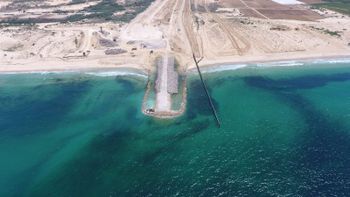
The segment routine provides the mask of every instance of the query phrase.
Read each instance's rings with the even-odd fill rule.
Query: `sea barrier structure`
[[[193,57],[195,64],[197,68],[198,74],[199,74],[202,85],[206,93],[206,95],[212,111],[218,127],[220,128],[221,127],[221,123],[218,116],[217,112],[213,103],[210,95],[206,85],[203,79],[202,74],[201,72],[198,64],[201,60],[201,59],[197,61],[197,60],[194,53],[193,52]]]
[[[176,68],[175,58],[166,54],[156,59],[156,72],[152,75],[153,74],[148,75],[150,76],[147,83],[142,105],[142,112],[146,115],[164,119],[177,117],[181,115],[185,112],[187,101],[187,97],[186,72],[180,72],[180,70]],[[204,89],[211,109],[214,117],[219,128],[221,127],[221,123],[211,97],[205,83],[201,72],[198,64],[201,60],[197,60],[193,53],[193,59],[195,63],[197,68],[203,88]],[[176,96],[181,99],[180,103],[180,107],[178,109],[174,109],[174,101]],[[182,79],[180,79],[182,75]]]
[[[154,75],[150,77],[147,84],[142,106],[142,112],[146,115],[155,117],[160,118],[174,118],[179,116],[183,114],[186,108],[187,98],[187,94],[186,79],[185,75],[180,76],[178,68],[176,69],[175,57],[167,54],[156,59],[156,71]],[[175,100],[181,100],[177,103],[179,103],[178,109],[175,109]]]

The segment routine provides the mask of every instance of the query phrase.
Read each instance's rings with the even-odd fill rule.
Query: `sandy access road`
[[[131,67],[146,70],[154,70],[155,66],[154,62],[155,58],[161,55],[170,54],[175,56],[181,67],[185,69],[195,67],[191,57],[193,52],[198,58],[203,57],[201,66],[228,63],[269,61],[304,58],[317,58],[327,56],[350,56],[350,27],[350,17],[326,10],[311,10],[308,5],[281,5],[269,0],[172,0],[156,0],[147,9],[128,24],[103,23],[89,24],[80,23],[64,24],[43,24],[33,27],[10,27],[0,28],[0,72],[37,71],[96,69],[126,67]],[[107,55],[108,50],[117,51]]]
[[[168,57],[167,55],[163,57],[161,72],[161,75],[160,88],[156,95],[156,111],[159,112],[167,112],[171,111],[171,96],[168,92],[168,78],[167,73],[168,61]]]

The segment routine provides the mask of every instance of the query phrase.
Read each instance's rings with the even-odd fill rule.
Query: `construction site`
[[[123,39],[147,43],[152,46],[159,46],[159,48],[153,48],[158,56],[163,56],[163,62],[168,62],[166,55],[171,52],[184,70],[192,69],[194,65],[192,54],[202,60],[200,66],[249,61],[261,61],[291,59],[298,57],[306,58],[324,54],[335,55],[349,55],[350,49],[348,45],[350,35],[348,30],[339,25],[339,21],[349,25],[349,17],[329,11],[313,10],[308,4],[283,5],[270,0],[255,1],[233,0],[221,0],[217,1],[203,0],[165,0],[154,2],[147,10],[125,27]],[[147,114],[162,114],[166,111],[170,113],[170,93],[165,91],[159,91],[161,85],[156,83],[155,88],[157,93],[155,106]],[[163,75],[159,75],[168,63],[161,63],[157,62],[158,81],[165,80]]]
[[[140,13],[129,22],[85,19],[71,22],[63,22],[57,19],[62,18],[70,19],[82,12],[86,14],[90,10],[96,10],[100,1],[90,1],[74,4],[70,4],[65,1],[60,2],[46,1],[51,4],[18,10],[10,6],[12,1],[3,2],[0,9],[1,34],[0,47],[1,65],[7,65],[1,68],[2,71],[41,70],[82,69],[87,67],[96,68],[126,66],[148,70],[153,69],[155,58],[168,52],[172,53],[183,68],[194,67],[191,57],[192,53],[199,57],[203,57],[202,65],[206,65],[247,61],[276,60],[290,58],[340,55],[349,54],[350,32],[350,20],[348,16],[325,9],[315,9],[306,3],[300,4],[280,4],[270,0],[249,1],[245,0],[154,0],[145,11]],[[126,11],[116,11],[111,14],[126,17]],[[11,18],[22,19],[21,25],[11,23]],[[54,18],[53,22],[46,21],[50,18]],[[123,5],[122,1],[117,1],[118,5]],[[45,66],[40,62],[46,62]]]
[[[233,0],[221,0],[217,1],[203,0],[181,0],[177,1],[163,1],[155,2],[153,6],[157,9],[151,11],[151,18],[147,20],[150,24],[146,23],[146,27],[157,27],[160,31],[169,28],[173,30],[169,31],[163,31],[170,44],[171,51],[175,53],[181,65],[192,67],[194,66],[191,57],[192,52],[198,57],[203,57],[202,65],[218,62],[226,62],[243,61],[246,59],[260,59],[275,56],[276,59],[288,56],[292,58],[296,55],[306,56],[319,53],[324,54],[326,48],[328,53],[336,52],[341,55],[345,51],[349,55],[349,30],[345,28],[349,21],[349,17],[339,14],[338,16],[330,11],[323,13],[319,10],[313,10],[307,4],[287,5],[279,4],[270,0],[255,1]],[[345,24],[338,26],[340,22]],[[136,23],[142,23],[140,20]]]

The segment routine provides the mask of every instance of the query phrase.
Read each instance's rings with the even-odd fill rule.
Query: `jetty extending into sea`
[[[171,118],[176,117],[180,115],[185,111],[187,91],[186,84],[186,79],[182,79],[182,88],[179,87],[180,79],[179,74],[175,67],[175,57],[170,55],[166,54],[156,60],[156,77],[154,83],[149,80],[144,98],[142,110],[144,114],[161,118]],[[172,97],[179,94],[183,94],[182,95],[181,103],[179,109],[174,109],[173,105],[173,101]],[[153,99],[149,96],[151,91],[154,91],[154,102],[153,106],[147,106],[148,101]]]

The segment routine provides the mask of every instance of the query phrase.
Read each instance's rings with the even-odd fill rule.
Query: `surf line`
[[[211,98],[206,85],[203,79],[202,74],[199,67],[198,63],[203,59],[201,57],[201,59],[197,61],[197,60],[194,53],[193,54],[193,58],[197,68],[198,74],[199,72],[200,79],[202,83],[202,85],[205,91],[210,105],[214,116],[218,127],[220,128],[221,127],[221,123],[219,119],[218,115]]]

